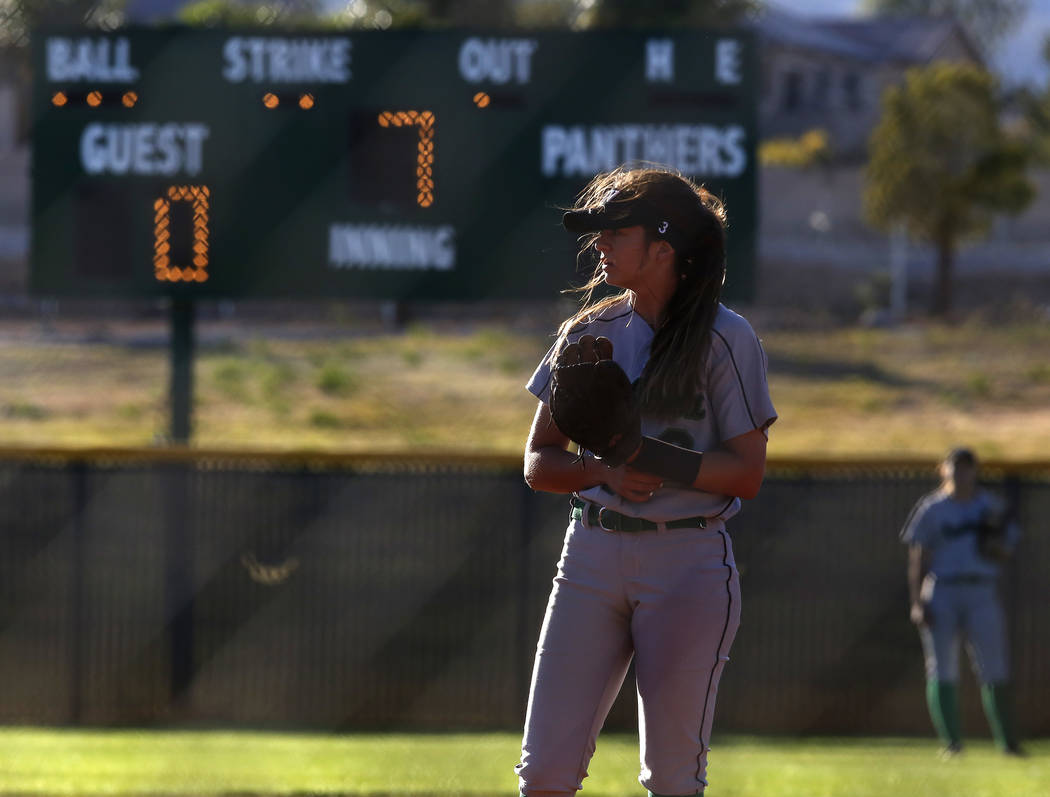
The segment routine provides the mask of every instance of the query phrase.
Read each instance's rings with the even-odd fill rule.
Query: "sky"
[[[1050,70],[1041,56],[1044,38],[1050,34],[1050,0],[1028,0],[1028,12],[1026,17],[998,48],[992,60],[1004,83],[1009,85],[1028,84],[1043,86],[1050,80]],[[861,13],[864,0],[768,0],[769,4],[800,15],[853,15]]]

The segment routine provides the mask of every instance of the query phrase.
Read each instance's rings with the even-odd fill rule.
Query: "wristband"
[[[702,462],[703,452],[695,451],[677,446],[645,435],[637,455],[628,465],[632,468],[663,477],[669,480],[691,485],[695,482]]]

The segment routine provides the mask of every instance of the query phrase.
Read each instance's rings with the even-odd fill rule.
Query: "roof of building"
[[[961,42],[976,62],[983,62],[980,52],[960,24],[950,17],[884,16],[861,18],[827,17],[802,17],[771,6],[755,20],[755,26],[760,36],[769,41],[870,62],[900,61],[922,63],[933,59],[946,42],[954,38]]]

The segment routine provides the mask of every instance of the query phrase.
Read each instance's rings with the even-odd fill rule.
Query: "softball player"
[[[717,688],[740,618],[739,580],[725,523],[759,489],[764,473],[768,427],[777,419],[767,386],[765,353],[748,322],[719,303],[725,270],[725,216],[722,204],[707,191],[666,170],[623,168],[593,179],[562,223],[572,232],[585,235],[581,252],[599,255],[594,275],[584,287],[582,308],[562,324],[557,341],[526,385],[539,401],[525,450],[525,479],[533,489],[572,495],[569,522],[536,652],[518,776],[522,795],[571,795],[581,788],[598,734],[634,657],[639,705],[641,784],[653,795],[701,795],[706,785],[706,762]],[[552,362],[567,345],[593,346],[589,336],[609,338],[615,359],[632,382],[643,411],[642,432],[651,440],[671,443],[694,466],[688,481],[676,481],[626,465],[611,468],[585,450],[580,456],[567,450],[570,441],[553,423],[547,402]],[[595,299],[595,291],[605,282],[621,291]]]
[[[908,577],[912,622],[918,626],[925,658],[927,703],[931,718],[943,745],[942,756],[952,756],[963,750],[958,707],[959,645],[965,636],[972,665],[981,685],[982,703],[997,746],[1006,754],[1021,754],[1013,726],[1010,695],[1008,650],[1005,615],[996,589],[1001,565],[1010,556],[1018,540],[1019,530],[1015,523],[1006,523],[1003,535],[981,544],[981,528],[990,518],[1003,517],[1003,508],[996,497],[978,487],[978,461],[971,450],[963,448],[952,450],[940,466],[941,488],[923,497],[912,510],[900,537],[909,547]]]

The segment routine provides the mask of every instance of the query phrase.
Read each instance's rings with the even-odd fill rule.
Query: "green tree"
[[[27,46],[30,29],[41,25],[58,26],[82,26],[106,29],[111,29],[123,23],[126,0],[0,0],[0,48],[23,48]]]
[[[494,28],[502,28],[511,27],[514,23],[514,3],[510,0],[424,0],[427,13],[432,25],[468,26]]]
[[[1000,41],[1004,35],[1014,29],[1024,16],[1030,0],[865,0],[865,7],[877,15],[905,15],[935,17],[951,16],[960,22],[978,45],[987,53]]]
[[[578,0],[522,0],[516,5],[514,14],[516,24],[528,28],[551,28],[574,29],[580,27],[582,16],[584,12]]]
[[[258,0],[194,0],[175,11],[175,19],[183,24],[210,27],[240,27],[264,25],[274,25],[287,28],[309,28],[340,27],[340,21],[334,17],[323,13],[320,0],[285,0],[281,2],[269,3]]]
[[[1023,143],[1008,137],[1000,125],[995,79],[985,71],[968,64],[941,63],[908,71],[904,84],[890,89],[884,94],[881,118],[871,137],[864,199],[866,216],[877,227],[886,231],[903,224],[911,238],[933,244],[937,253],[936,279],[930,311],[937,315],[948,315],[952,309],[952,289],[955,254],[960,242],[986,235],[995,212],[1017,213],[1024,209],[1034,197],[1034,188],[1025,173],[1030,151]]]
[[[657,27],[673,25],[706,26],[724,26],[738,23],[763,5],[762,0],[652,0],[644,5],[644,9],[640,10],[640,4],[634,0],[597,0],[592,4],[580,3],[591,7],[590,13],[585,16],[586,24],[592,27]]]
[[[17,117],[16,125],[19,139],[24,140],[29,135],[29,94],[31,82],[30,58],[28,45],[30,30],[40,26],[79,26],[107,30],[117,27],[123,23],[126,0],[0,0],[0,67],[5,73],[15,76],[16,87]]]
[[[392,27],[429,28],[454,27],[509,28],[515,24],[515,3],[511,0],[349,0],[333,18],[345,26],[386,29]]]
[[[179,9],[177,19],[187,24],[213,26],[274,25],[284,27],[359,28],[381,29],[405,27],[424,28],[463,26],[495,28],[510,27],[514,22],[513,3],[509,0],[348,0],[337,12],[325,12],[321,0],[283,0],[279,3],[262,0],[197,0]]]
[[[237,0],[197,0],[179,8],[175,16],[177,21],[189,25],[223,27],[274,25],[293,28],[298,27],[320,27],[324,25],[319,0],[300,0],[294,3],[286,2],[275,4]]]
[[[1037,160],[1043,165],[1050,165],[1050,84],[1040,91],[1026,88],[1023,92],[1022,101],[1025,108],[1028,129],[1034,154]],[[1050,70],[1050,34],[1044,38],[1043,49],[1043,57],[1046,67]]]
[[[1050,166],[1050,84],[1041,88],[1032,82],[1013,88],[1008,97],[1008,102],[1021,113],[1020,119],[1014,119],[1014,126],[1031,151],[1034,162],[1043,167]],[[1046,69],[1050,71],[1050,34],[1044,38],[1042,53]]]

